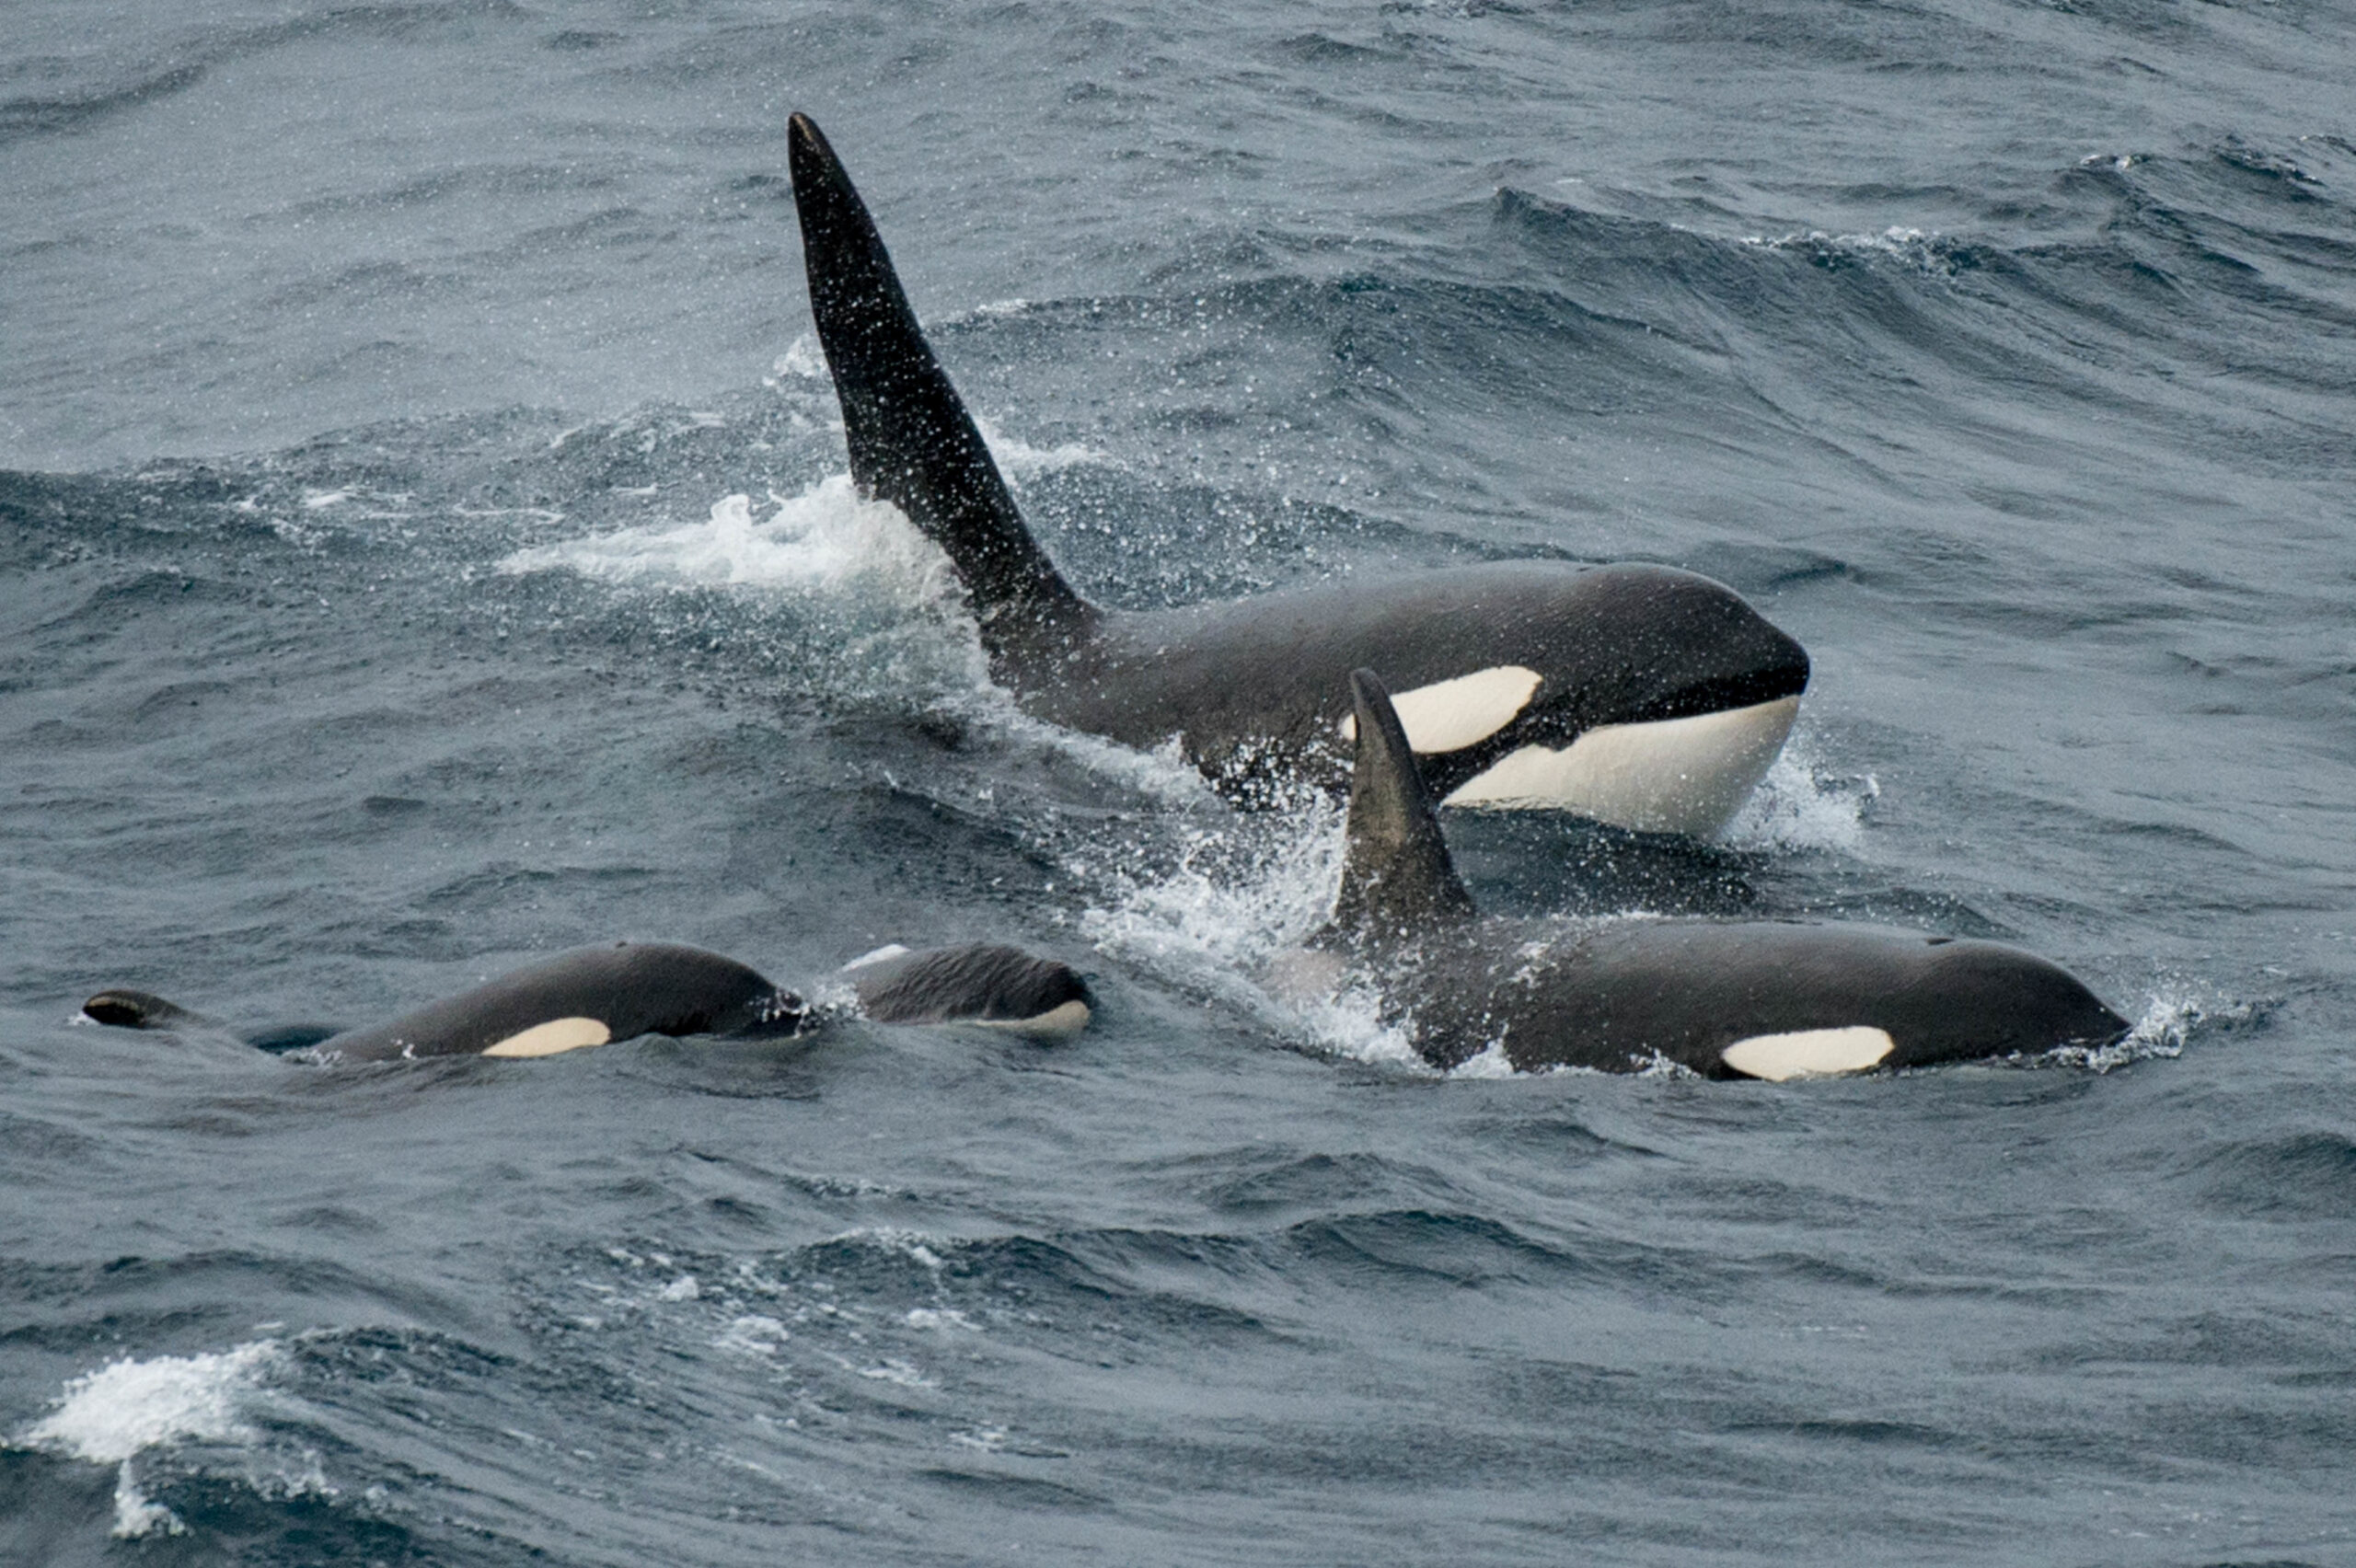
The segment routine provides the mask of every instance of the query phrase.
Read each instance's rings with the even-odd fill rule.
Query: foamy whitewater
[[[947,558],[887,502],[862,501],[845,474],[831,478],[793,498],[768,495],[769,516],[756,520],[750,497],[733,493],[714,503],[706,521],[676,525],[653,525],[515,551],[499,563],[509,574],[563,569],[623,585],[755,585],[771,590],[817,592],[865,587],[892,597],[911,612],[947,605],[956,586]]]
[[[139,1490],[133,1462],[145,1450],[193,1442],[235,1447],[250,1443],[258,1435],[244,1417],[262,1395],[262,1377],[282,1355],[278,1343],[265,1338],[220,1353],[141,1361],[126,1357],[69,1381],[54,1411],[19,1434],[18,1445],[116,1467],[114,1537],[130,1539],[157,1532],[185,1534],[186,1526],[169,1508],[147,1500]]]
[[[760,7],[23,0],[0,11],[0,1562],[770,1568],[779,1563],[2283,1565],[2356,1560],[2356,28],[2317,4],[1749,7]],[[1656,838],[1517,811],[1449,813],[1450,850],[1484,910],[1523,920],[1831,919],[2010,940],[2066,963],[2136,1026],[2106,1050],[1788,1085],[1421,1064],[1399,977],[1305,955],[1340,873],[1341,807],[1310,790],[1234,812],[1167,745],[1133,750],[1038,722],[995,684],[941,553],[852,487],[784,177],[791,110],[818,119],[866,194],[927,331],[1057,565],[1096,602],[1138,609],[1487,559],[1652,560],[1718,577],[1807,645],[1814,674],[1784,756],[1718,842]],[[794,1043],[637,1040],[541,1061],[324,1066],[212,1033],[145,1034],[72,1021],[100,987],[144,988],[239,1029],[371,1023],[570,946],[624,938],[696,942],[837,1004],[846,963],[893,945],[1011,940],[1080,966],[1098,1003],[1068,1043],[834,1020]]]

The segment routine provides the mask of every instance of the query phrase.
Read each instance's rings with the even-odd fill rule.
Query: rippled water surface
[[[2338,1563],[2356,1550],[2356,16],[2328,4],[1354,5],[1345,6],[20,3],[0,18],[0,1559],[33,1563],[1766,1562]],[[1512,815],[1452,818],[1458,857],[1493,910],[1840,916],[2022,941],[2083,973],[2138,1030],[2102,1055],[1781,1087],[1651,1077],[1437,1078],[1364,1006],[1289,1009],[1254,982],[1331,894],[1340,824],[1328,804],[1236,817],[1174,763],[1040,726],[988,685],[944,564],[890,512],[856,502],[808,316],[782,147],[791,110],[815,114],[868,193],[924,317],[1052,550],[1092,596],[1133,606],[1495,556],[1661,559],[1726,579],[1809,646],[1818,671],[1789,755],[1723,843],[1689,847]],[[71,1022],[84,995],[127,983],[240,1022],[366,1022],[563,946],[620,935],[701,942],[806,986],[877,943],[1008,937],[1082,965],[1103,1006],[1074,1043],[850,1024],[790,1045],[647,1040],[552,1060],[338,1068]]]

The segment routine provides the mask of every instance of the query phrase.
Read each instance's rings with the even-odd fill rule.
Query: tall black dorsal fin
[[[1471,918],[1477,911],[1455,872],[1413,751],[1387,691],[1370,670],[1360,668],[1351,674],[1356,730],[1356,752],[1346,826],[1347,850],[1334,925],[1345,935],[1392,937],[1417,932],[1434,924]]]
[[[862,494],[895,503],[952,558],[973,600],[986,646],[995,652],[1041,628],[1091,614],[1034,539],[969,415],[922,333],[872,220],[832,149],[810,118],[796,112],[790,120],[790,161],[814,321],[842,409],[853,478]]]

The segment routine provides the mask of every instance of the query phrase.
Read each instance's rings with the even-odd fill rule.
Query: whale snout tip
[[[1756,677],[1781,696],[1797,696],[1805,691],[1813,670],[1810,656],[1797,639],[1768,618],[1763,612],[1730,589],[1727,593],[1738,607],[1747,633],[1739,638],[1747,646]]]
[[[1775,640],[1774,657],[1771,662],[1784,673],[1793,683],[1795,694],[1805,689],[1813,671],[1810,657],[1803,645],[1787,632],[1769,622],[1768,627]]]
[[[2085,1043],[2093,1045],[2105,1046],[2115,1043],[2131,1032],[2134,1027],[2133,1022],[2119,1014],[2097,998],[2093,1003],[2093,1037]]]

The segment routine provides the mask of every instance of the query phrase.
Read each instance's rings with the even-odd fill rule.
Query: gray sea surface
[[[17,0],[0,13],[0,1551],[7,1563],[2346,1563],[2356,1557],[2356,10],[2311,1],[993,5]],[[1665,560],[1725,579],[1808,646],[1817,670],[1789,755],[1722,842],[1698,847],[1521,814],[1455,814],[1449,836],[1483,903],[1516,914],[1829,916],[2015,940],[2070,964],[2138,1027],[2111,1052],[1784,1086],[1641,1077],[1434,1075],[1365,997],[1305,1011],[1266,993],[1261,966],[1318,921],[1340,846],[1330,802],[1238,815],[1178,765],[1027,721],[987,679],[943,563],[893,513],[857,502],[808,309],[783,148],[792,110],[820,121],[873,206],[916,304],[1052,551],[1091,596],[1138,606],[1494,557]],[[565,946],[621,936],[699,942],[829,997],[837,965],[885,941],[1020,940],[1090,973],[1097,1025],[1068,1044],[849,1022],[789,1045],[647,1039],[546,1061],[336,1066],[75,1021],[85,995],[132,984],[238,1023],[366,1023]]]

